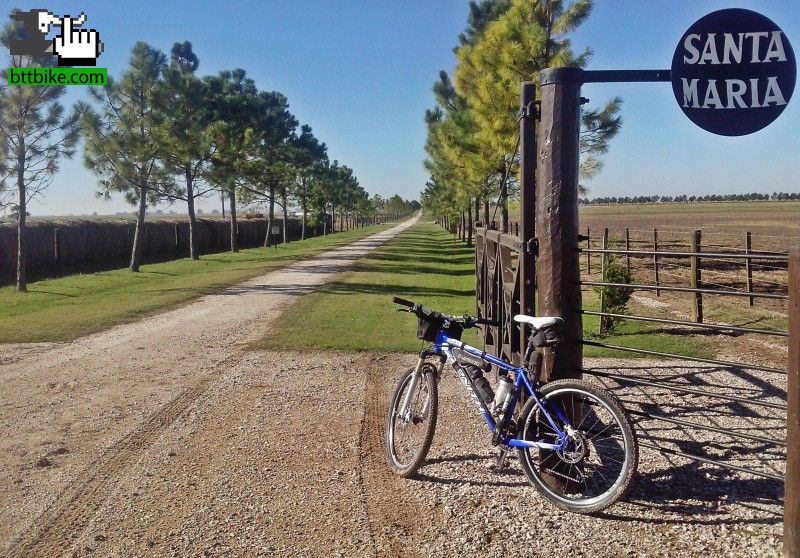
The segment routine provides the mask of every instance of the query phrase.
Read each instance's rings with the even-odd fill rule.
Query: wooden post
[[[536,86],[535,82],[524,82],[521,87],[521,108],[523,116],[520,120],[520,217],[517,235],[523,246],[523,250],[519,255],[519,279],[520,289],[519,310],[521,314],[536,315],[535,293],[536,259],[532,250],[526,249],[535,237],[536,205],[536,172],[537,166],[536,139],[536,109],[535,104]],[[525,352],[529,330],[524,324],[519,324],[519,337],[518,358],[520,361]]]
[[[800,556],[800,248],[796,247],[791,252],[789,264],[789,301],[788,305],[789,329],[789,363],[787,385],[787,446],[786,469],[784,484],[784,532],[783,553],[786,558]]]
[[[747,289],[748,292],[753,292],[752,264],[752,260],[750,258],[746,258],[745,263],[746,261]],[[751,242],[751,232],[747,230],[745,241],[745,252],[748,256],[751,252],[752,245]],[[749,299],[749,306],[754,307],[754,297],[750,296]]]
[[[691,288],[698,289],[702,286],[700,259],[696,254],[690,257],[690,272]],[[692,299],[692,321],[699,323],[703,323],[703,309],[702,294],[694,291]],[[691,252],[695,254],[700,253],[701,243],[701,230],[694,230],[691,239]]]
[[[61,262],[60,229],[58,228],[54,228],[53,232],[54,262],[57,270],[59,267]]]
[[[601,255],[601,275],[600,282],[605,282],[607,261],[608,254],[604,252]],[[606,287],[601,287],[600,292],[600,313],[605,312],[605,291]],[[606,330],[605,326],[607,321],[604,316],[600,316],[599,321],[598,332],[601,336]],[[602,240],[602,250],[608,250],[608,236],[609,238],[608,228],[605,228]]]
[[[630,235],[629,228],[625,227],[625,249],[628,253],[630,250]],[[626,266],[628,272],[630,272],[631,268],[630,258],[630,254],[626,253]]]
[[[541,378],[545,381],[581,377],[583,359],[580,274],[578,244],[579,229],[578,202],[578,178],[581,89],[583,70],[575,68],[558,68],[541,71],[541,109],[539,131],[539,155],[537,171],[536,209],[536,234],[539,244],[539,254],[536,263],[536,277],[541,315],[562,317],[565,321],[564,341],[553,349],[552,366],[546,364]]]
[[[660,284],[659,279],[659,268],[658,247],[658,236],[657,229],[653,229],[653,249],[654,253],[653,255],[654,277],[655,285],[657,286]],[[660,296],[660,290],[657,288],[655,292],[657,297]]]
[[[587,275],[591,274],[591,253],[587,251],[586,263],[587,261]],[[590,229],[588,226],[587,229],[586,239],[587,245],[587,249],[591,249]]]

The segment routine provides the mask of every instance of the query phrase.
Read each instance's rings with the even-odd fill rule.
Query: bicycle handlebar
[[[404,299],[397,297],[393,297],[393,303],[410,308],[409,312],[413,313],[420,317],[433,315],[437,315],[442,318],[451,321],[461,324],[466,328],[470,328],[478,325],[501,326],[500,322],[483,318],[472,317],[468,315],[460,316],[451,316],[432,311],[425,308],[420,304]]]
[[[394,297],[393,299],[393,303],[411,308],[415,307],[413,306],[416,304],[412,302],[398,297]]]

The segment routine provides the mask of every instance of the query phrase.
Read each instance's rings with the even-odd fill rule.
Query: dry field
[[[785,251],[793,244],[800,245],[800,203],[796,202],[725,202],[720,203],[630,205],[584,206],[580,208],[580,221],[581,229],[591,228],[593,236],[601,237],[603,228],[608,227],[612,236],[621,237],[627,227],[638,237],[652,239],[652,230],[657,227],[660,237],[687,243],[692,230],[702,229],[704,241],[716,245],[722,245],[732,248],[743,248],[745,233],[751,231],[754,250]]]

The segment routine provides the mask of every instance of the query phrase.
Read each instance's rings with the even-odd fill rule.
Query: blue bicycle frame
[[[452,349],[458,349],[509,372],[515,372],[515,377],[513,397],[500,423],[501,425],[509,422],[518,402],[520,391],[524,388],[528,395],[536,401],[553,430],[558,436],[558,443],[552,443],[532,441],[515,438],[510,438],[501,434],[499,441],[506,446],[517,448],[537,448],[557,451],[565,448],[567,444],[567,433],[555,423],[546,405],[538,396],[538,391],[528,378],[528,370],[524,367],[515,367],[496,357],[456,339],[448,337],[443,331],[439,331],[436,340],[431,349],[431,353],[439,355],[446,355],[448,364],[457,361]],[[498,427],[497,423],[489,410],[476,394],[471,380],[460,366],[454,366],[462,382],[470,393],[470,397],[479,410],[491,432],[495,433]],[[552,412],[567,426],[570,422],[560,409],[552,408]]]

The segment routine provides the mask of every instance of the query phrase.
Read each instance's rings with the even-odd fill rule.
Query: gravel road
[[[780,556],[781,483],[694,463],[642,447],[641,478],[629,498],[598,517],[577,516],[554,509],[527,484],[515,460],[503,475],[489,471],[494,456],[486,431],[453,375],[445,373],[441,389],[440,424],[427,463],[416,479],[392,477],[384,463],[383,437],[387,400],[395,378],[415,360],[413,355],[330,352],[251,352],[241,346],[295,300],[407,225],[265,276],[168,313],[66,344],[0,347],[0,423],[5,434],[0,440],[0,555],[11,557],[64,556],[485,556],[526,555],[571,556]],[[605,383],[633,406],[648,408],[654,395],[672,416],[755,429],[780,437],[779,412],[762,424],[746,406],[713,405],[698,396],[625,388],[606,378]],[[586,364],[599,371],[631,370],[657,380],[722,386],[779,401],[782,385],[732,371],[691,368],[685,363],[596,360]],[[641,425],[648,438],[718,458],[730,450],[715,437],[704,438],[670,424]],[[781,473],[780,455],[763,446],[743,445],[727,457],[774,472]]]

